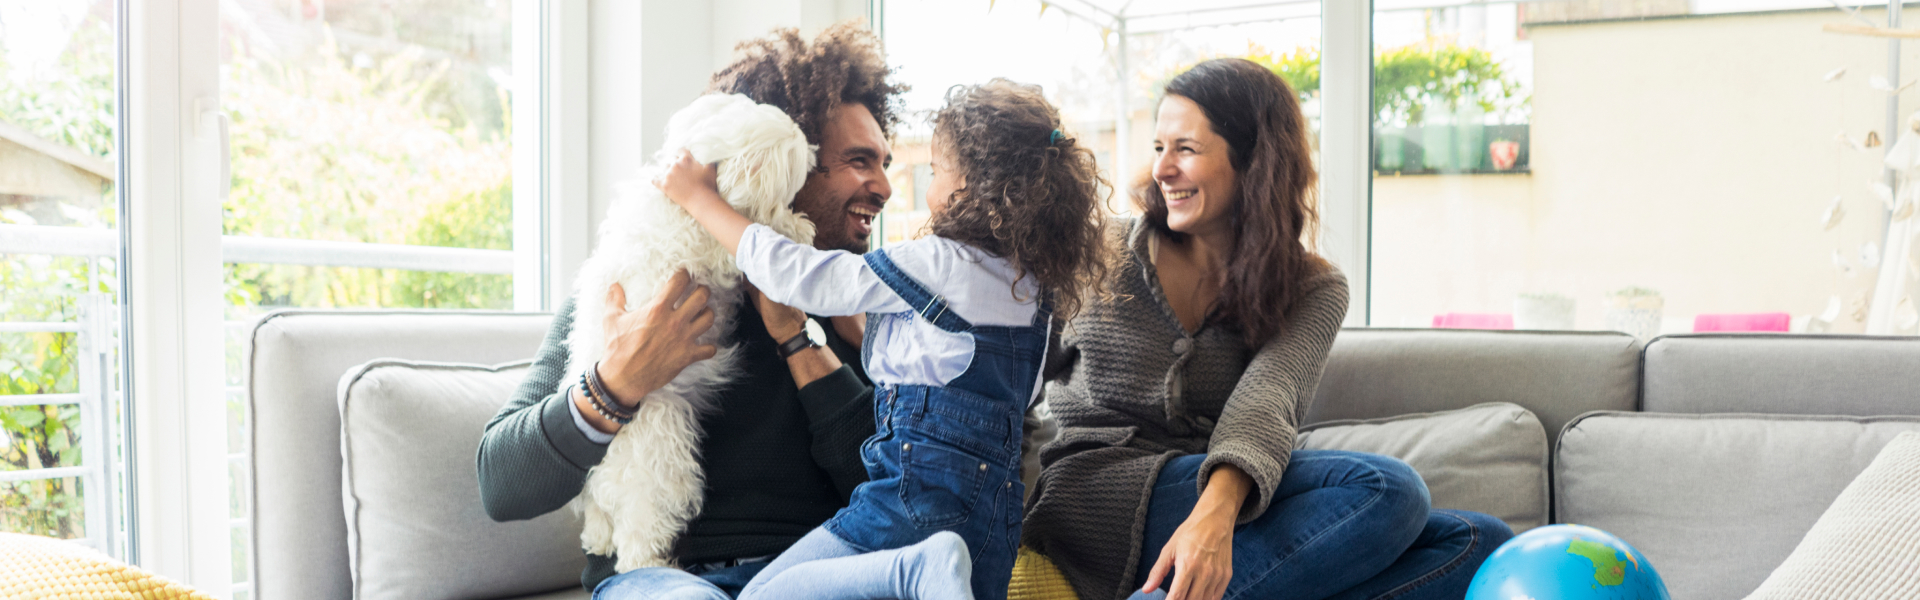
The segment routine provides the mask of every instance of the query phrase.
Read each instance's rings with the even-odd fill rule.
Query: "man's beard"
[[[812,202],[796,199],[794,210],[807,214],[816,226],[814,247],[824,250],[842,250],[857,254],[865,254],[870,248],[869,236],[856,235],[849,221],[848,207],[863,198],[877,205],[883,205],[884,201],[873,199],[870,194],[861,193],[833,202]],[[811,204],[822,204],[827,206],[808,206]]]

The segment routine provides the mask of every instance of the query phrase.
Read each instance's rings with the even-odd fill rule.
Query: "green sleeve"
[[[568,349],[566,343],[575,310],[571,298],[560,309],[526,376],[507,404],[486,424],[477,457],[478,481],[486,513],[496,521],[531,519],[561,508],[582,491],[588,470],[605,456],[608,446],[591,441],[576,425],[567,405],[570,400],[555,389],[567,375]]]

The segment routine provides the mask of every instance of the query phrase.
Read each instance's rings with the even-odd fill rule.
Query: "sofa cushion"
[[[1645,349],[1643,409],[1650,412],[1699,413],[1751,412],[1780,414],[1879,415],[1920,415],[1920,392],[1916,392],[1912,367],[1920,364],[1920,338],[1877,336],[1741,334],[1689,334],[1662,336],[1649,343]]]
[[[1784,562],[1763,583],[1748,600],[1852,599],[1867,600],[1909,599],[1920,595],[1920,432],[1899,434],[1840,494]]]
[[[1457,410],[1399,416],[1381,419],[1326,421],[1303,428],[1299,438],[1300,448],[1345,450],[1380,454],[1399,458],[1414,468],[1428,485],[1434,508],[1470,510],[1489,514],[1506,522],[1516,532],[1546,524],[1548,517],[1548,447],[1544,429],[1532,412],[1511,403],[1487,403]]]
[[[256,600],[345,600],[352,597],[344,518],[342,513],[340,425],[337,397],[339,378],[350,368],[380,357],[487,364],[530,358],[537,350],[551,321],[550,315],[433,311],[280,311],[264,316],[252,329],[248,378],[249,430],[252,536],[250,573]]]
[[[1554,490],[1557,522],[1592,526],[1613,533],[1642,551],[1663,575],[1674,599],[1738,599],[1752,591],[1781,563],[1840,492],[1896,434],[1920,430],[1920,418],[1757,415],[1695,415],[1601,412],[1580,416],[1562,431],[1556,448]]]
[[[573,510],[561,510],[527,521],[495,523],[484,513],[474,462],[485,424],[507,401],[525,375],[528,361],[494,367],[381,359],[350,370],[339,382],[343,494],[349,556],[356,600],[497,598],[577,586],[586,558],[580,550],[581,520]]]
[[[1577,415],[1594,410],[1635,410],[1639,385],[1639,345],[1633,336],[1616,332],[1496,331],[1344,328],[1333,344],[1308,417],[1308,423],[1345,419],[1366,419],[1457,409],[1487,402],[1509,402],[1528,409],[1542,422],[1550,442],[1564,424]]]

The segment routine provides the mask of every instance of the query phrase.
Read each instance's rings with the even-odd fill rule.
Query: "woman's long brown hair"
[[[1223,324],[1238,325],[1248,345],[1257,348],[1283,330],[1286,311],[1299,296],[1301,283],[1330,267],[1306,246],[1317,233],[1316,176],[1307,124],[1295,94],[1285,81],[1263,66],[1241,58],[1208,60],[1173,78],[1166,86],[1165,95],[1186,97],[1200,107],[1214,131],[1230,144],[1230,159],[1238,180],[1239,197],[1228,217],[1237,236],[1227,258],[1224,283],[1212,318]],[[1169,229],[1167,203],[1159,187],[1149,179],[1136,192],[1148,225],[1175,242],[1184,242],[1186,235]]]

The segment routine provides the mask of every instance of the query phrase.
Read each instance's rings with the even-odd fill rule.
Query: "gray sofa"
[[[1416,420],[1488,403],[1519,406],[1532,414],[1516,426],[1541,430],[1527,437],[1549,482],[1539,512],[1555,523],[1574,522],[1609,530],[1635,545],[1662,574],[1676,600],[1741,598],[1781,562],[1824,509],[1893,435],[1920,427],[1920,339],[1783,335],[1674,335],[1641,344],[1625,334],[1589,332],[1511,332],[1409,329],[1348,329],[1337,340],[1308,415],[1311,426]],[[330,599],[390,596],[395,590],[356,587],[355,574],[396,566],[355,563],[393,554],[349,547],[427,534],[399,524],[361,519],[370,495],[343,488],[343,466],[352,467],[346,486],[363,485],[369,469],[464,465],[436,481],[410,503],[443,508],[463,531],[430,533],[480,536],[486,555],[516,566],[488,572],[497,592],[466,590],[446,597],[585,598],[577,583],[578,555],[529,562],[515,540],[547,548],[579,527],[569,514],[534,523],[492,524],[480,516],[477,491],[462,492],[483,421],[506,396],[497,383],[488,402],[466,408],[460,418],[422,419],[404,435],[429,435],[435,456],[372,461],[343,465],[342,408],[351,402],[406,402],[376,393],[398,368],[504,374],[531,355],[546,333],[548,317],[540,314],[283,311],[262,318],[251,335],[250,408],[252,551],[250,569],[257,600]],[[1505,485],[1476,485],[1471,470],[1451,470],[1442,463],[1414,463],[1428,479],[1468,477],[1464,485],[1435,486],[1435,505],[1470,509],[1501,495],[1533,498]],[[434,566],[425,575],[453,582],[471,577],[459,567]],[[349,536],[349,514],[361,531]]]

